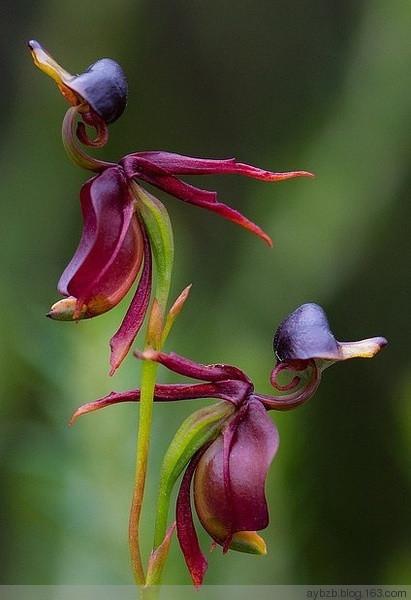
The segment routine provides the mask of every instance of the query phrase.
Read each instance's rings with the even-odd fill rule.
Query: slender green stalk
[[[142,368],[141,381],[141,394],[139,408],[139,421],[137,438],[136,453],[135,481],[129,521],[129,545],[132,564],[136,583],[141,585],[145,585],[145,576],[140,547],[139,536],[139,530],[146,478],[152,420],[154,386],[156,380],[157,364],[151,361],[144,361]]]
[[[145,345],[145,349],[153,348],[160,350],[162,343],[162,332],[164,324],[171,281],[174,253],[173,238],[171,226],[167,212],[161,203],[134,182],[131,187],[136,200],[137,206],[145,225],[150,242],[156,268],[156,284],[153,302],[149,313]],[[141,585],[145,585],[146,580],[141,553],[140,540],[140,523],[143,503],[149,453],[152,422],[154,390],[158,365],[151,361],[144,361],[141,374],[141,391],[139,407],[139,419],[136,449],[135,481],[129,523],[129,546],[135,581]]]

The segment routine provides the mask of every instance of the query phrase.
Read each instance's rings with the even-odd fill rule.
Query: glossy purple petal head
[[[370,338],[356,342],[341,342],[337,341],[330,329],[327,317],[322,307],[314,303],[306,303],[299,307],[282,322],[275,333],[274,342],[274,351],[278,360],[282,362],[297,361],[315,359],[334,362],[356,357],[372,357],[387,344],[386,338],[380,337]]]
[[[64,97],[74,106],[87,103],[93,111],[107,123],[112,123],[120,117],[126,107],[128,87],[126,78],[120,65],[112,59],[106,58],[101,59],[91,65],[82,73],[78,75],[72,75],[59,65],[43,47],[36,41],[32,40],[28,44],[35,64],[55,81]]]
[[[120,168],[112,167],[88,181],[82,188],[80,196],[83,219],[83,231],[79,245],[72,259],[61,276],[58,287],[60,293],[68,297],[53,306],[49,317],[62,320],[73,320],[92,317],[103,313],[119,303],[128,291],[137,276],[142,262],[144,242],[140,225],[134,214],[133,200],[129,192],[127,184]]]
[[[196,511],[203,526],[213,539],[227,550],[228,548],[255,553],[265,553],[265,543],[255,532],[264,529],[268,524],[269,519],[265,493],[265,482],[269,466],[278,448],[279,440],[278,431],[259,400],[250,399],[240,412],[234,415],[226,430],[210,446],[199,460],[194,479],[194,495]]]

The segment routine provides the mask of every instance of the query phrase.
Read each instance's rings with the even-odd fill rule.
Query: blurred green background
[[[43,317],[57,297],[56,282],[78,242],[81,227],[78,192],[87,175],[67,161],[60,139],[60,126],[66,106],[51,81],[34,68],[24,43],[31,38],[39,39],[68,70],[76,73],[101,56],[112,56],[124,66],[130,84],[129,109],[113,127],[105,157],[113,159],[133,150],[161,149],[199,156],[232,157],[273,170],[309,169],[318,177],[271,185],[233,177],[200,181],[260,224],[274,237],[276,247],[272,251],[246,232],[215,216],[161,195],[170,212],[175,229],[176,261],[173,296],[192,281],[192,293],[166,347],[204,362],[226,362],[239,365],[253,377],[259,390],[269,394],[268,374],[273,364],[271,337],[281,319],[303,301],[317,301],[325,307],[337,337],[347,340],[385,334],[391,346],[373,361],[354,361],[329,370],[314,400],[294,412],[274,415],[282,441],[267,483],[272,522],[264,534],[270,550],[267,558],[212,552],[206,583],[347,583],[411,583],[410,511],[411,363],[409,356],[410,261],[411,67],[411,3],[407,0],[334,1],[324,0],[132,0],[100,1],[17,0],[1,3],[1,127],[0,150],[1,194],[1,385],[0,454],[1,582],[10,584],[131,583],[126,532],[132,483],[137,406],[118,406],[86,417],[70,430],[66,424],[74,408],[105,393],[138,386],[139,364],[130,357],[113,381],[108,376],[108,340],[122,318],[127,302],[107,315],[78,325],[52,322]],[[164,450],[182,419],[202,403],[156,407],[144,528],[145,550],[149,549],[158,469]],[[167,584],[190,582],[175,541],[165,577]],[[171,379],[162,369],[162,381]]]

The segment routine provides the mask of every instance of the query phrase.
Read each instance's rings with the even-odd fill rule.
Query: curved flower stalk
[[[268,469],[278,449],[279,437],[277,429],[266,412],[270,410],[288,410],[296,407],[310,399],[318,388],[322,372],[333,363],[356,357],[372,358],[388,343],[382,336],[354,342],[338,342],[331,332],[326,315],[320,305],[309,303],[299,307],[282,322],[274,335],[274,347],[277,363],[270,375],[271,383],[281,394],[271,396],[256,392],[250,378],[239,368],[225,364],[203,365],[173,353],[149,350],[136,354],[138,358],[163,365],[175,373],[201,381],[202,383],[155,385],[154,400],[160,402],[204,398],[219,398],[219,403],[196,412],[184,422],[176,435],[165,458],[161,476],[152,572],[150,583],[159,583],[165,558],[158,559],[155,551],[167,537],[167,518],[172,488],[185,467],[176,504],[176,525],[179,542],[194,585],[201,586],[207,567],[207,561],[200,548],[192,516],[191,497],[193,493],[196,512],[202,525],[214,542],[222,546],[224,553],[230,549],[253,554],[266,554],[266,544],[257,532],[266,528],[269,520],[264,488]],[[80,416],[117,403],[140,400],[140,389],[114,393],[80,407],[73,415],[71,424]],[[288,383],[279,383],[285,371],[290,379]]]
[[[127,82],[121,67],[111,59],[101,59],[79,75],[71,75],[62,67],[34,40],[29,45],[35,64],[55,81],[59,89],[71,106],[67,112],[63,125],[63,141],[70,158],[77,164],[98,174],[82,186],[80,197],[83,219],[83,232],[78,248],[59,281],[58,290],[65,298],[52,306],[48,316],[55,320],[74,321],[95,317],[109,310],[122,300],[134,282],[138,281],[136,292],[126,315],[118,331],[111,339],[111,375],[115,372],[131,346],[143,322],[148,306],[151,289],[151,242],[141,205],[148,202],[155,206],[159,201],[140,186],[141,182],[146,182],[185,202],[214,212],[250,231],[272,246],[271,238],[261,228],[237,211],[218,200],[217,193],[199,188],[184,182],[180,177],[186,175],[235,174],[264,181],[273,182],[312,174],[306,171],[272,172],[239,162],[232,158],[223,160],[195,158],[163,151],[135,152],[124,157],[117,163],[102,161],[88,155],[82,146],[101,148],[108,140],[108,125],[120,117],[126,105],[127,97]],[[96,130],[95,139],[89,137],[87,126]]]

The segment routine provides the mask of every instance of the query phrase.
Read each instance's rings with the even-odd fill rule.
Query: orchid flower
[[[76,252],[60,278],[57,289],[65,298],[52,306],[48,316],[55,320],[74,321],[95,317],[109,310],[122,300],[136,280],[136,291],[120,327],[111,340],[111,374],[115,371],[128,352],[144,320],[150,300],[152,281],[152,256],[154,242],[147,215],[147,205],[161,212],[163,220],[169,218],[160,202],[140,186],[142,182],[148,183],[185,202],[215,213],[243,227],[261,238],[271,247],[271,238],[257,225],[234,209],[218,200],[217,193],[196,187],[183,181],[180,177],[186,175],[236,174],[263,181],[272,182],[313,174],[305,171],[271,172],[231,159],[207,159],[190,157],[164,151],[147,151],[132,153],[115,163],[95,159],[86,154],[81,145],[96,148],[104,146],[108,138],[107,125],[119,118],[125,109],[127,98],[127,81],[121,68],[114,60],[106,58],[99,60],[79,75],[72,75],[59,65],[37,41],[30,41],[29,46],[35,64],[55,81],[60,91],[71,106],[63,122],[63,142],[70,157],[79,165],[96,173],[81,189],[80,200],[83,219],[83,232]],[[86,126],[94,127],[97,136],[92,140],[88,135]]]
[[[260,555],[266,553],[265,541],[256,532],[267,528],[269,520],[267,502],[265,496],[265,483],[269,467],[278,449],[280,434],[266,411],[273,410],[287,410],[297,407],[312,397],[318,387],[323,370],[333,363],[356,357],[372,358],[388,343],[383,337],[375,337],[353,342],[338,342],[332,333],[325,313],[318,304],[308,303],[299,307],[282,322],[274,335],[274,349],[277,362],[270,375],[271,385],[281,393],[273,396],[257,393],[249,377],[237,367],[223,364],[203,365],[176,354],[149,350],[136,354],[138,358],[162,364],[171,371],[197,380],[202,383],[156,384],[154,400],[160,402],[204,398],[219,398],[219,403],[198,411],[188,418],[177,433],[165,458],[161,478],[158,541],[163,540],[171,490],[179,475],[186,469],[182,479],[176,505],[177,536],[194,585],[201,586],[207,567],[207,561],[200,548],[192,516],[191,497],[192,492],[196,511],[202,525],[214,542],[222,546],[225,553],[228,549]],[[84,405],[73,414],[71,424],[80,416],[113,404],[140,400],[140,389],[114,393]],[[279,380],[285,370],[293,379],[282,385]]]

